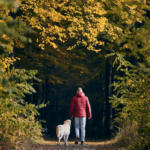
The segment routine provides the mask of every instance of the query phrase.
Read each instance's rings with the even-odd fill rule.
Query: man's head
[[[81,87],[78,87],[77,90],[77,92],[83,92]]]

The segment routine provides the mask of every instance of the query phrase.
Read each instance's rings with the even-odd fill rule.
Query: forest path
[[[46,140],[36,145],[32,145],[32,146],[21,149],[22,150],[28,150],[26,149],[31,150],[119,150],[123,149],[116,146],[113,146],[111,143],[111,141],[107,141],[95,142],[92,141],[92,142],[89,141],[85,142],[85,144],[83,147],[80,142],[78,143],[80,144],[76,145],[75,146],[74,141],[68,141],[68,146],[64,146],[64,141],[63,143],[62,141],[60,146],[57,146],[57,142],[56,140],[54,141]]]

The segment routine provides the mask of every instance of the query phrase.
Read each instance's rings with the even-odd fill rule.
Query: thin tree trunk
[[[112,126],[112,105],[113,104],[109,103],[109,97],[113,96],[112,95],[112,87],[108,87],[111,85],[112,81],[112,64],[110,62],[106,62],[106,127],[107,131],[106,132],[106,136],[110,137],[112,133],[112,130],[110,129]]]
[[[47,103],[48,101],[48,97],[49,93],[48,95],[49,91],[49,86],[48,82],[48,78],[46,75],[45,82],[45,101],[42,102]],[[48,119],[47,119],[49,115],[49,111],[48,113],[49,109],[49,107],[48,104],[46,108],[43,108],[44,113],[43,116],[43,117],[46,122],[44,124],[44,128],[47,128],[47,123]]]
[[[41,91],[42,93],[41,88],[42,84],[41,86],[38,82],[37,85],[37,100],[36,104],[39,104],[37,105],[41,104]]]
[[[102,119],[103,117],[102,124],[103,122],[102,127],[102,133],[101,134],[103,138],[106,134],[106,112],[105,114],[106,108],[106,101],[103,101],[103,112],[102,110],[103,114],[103,115]],[[104,84],[105,80],[104,81],[104,76],[103,73],[101,77],[103,82],[102,84],[103,98],[105,97],[105,91],[104,86],[105,88]],[[104,98],[104,100],[105,100],[105,99]]]
[[[29,97],[28,102],[28,103],[32,103],[33,98],[32,94],[28,94]]]
[[[57,120],[57,124],[59,124],[59,85],[57,83],[57,96],[56,100],[57,98],[56,106],[56,110]]]
[[[109,97],[113,96],[112,95],[112,87],[110,86],[112,83],[112,64],[110,64],[109,78]],[[109,103],[109,107],[110,117],[109,121],[110,123],[110,129],[111,127],[110,131],[110,135],[112,138],[112,117],[113,119],[112,114],[112,105],[113,104]]]
[[[45,83],[43,83],[42,88],[42,99],[44,104],[46,100],[45,101],[46,97],[46,83],[47,85],[46,80],[45,78]],[[45,108],[41,108],[43,109],[40,109],[41,114],[40,115],[41,120],[43,120],[44,116],[45,112],[44,114]]]
[[[116,115],[117,113],[116,108],[112,108],[113,112],[113,121],[117,116]],[[113,131],[112,132],[115,136],[118,130],[117,128],[113,126]],[[113,77],[112,75],[113,80],[112,83],[115,83],[114,75],[116,68],[113,68]],[[115,96],[117,94],[115,89],[115,91],[112,90],[112,92]],[[114,125],[117,126],[117,124]],[[114,89],[113,87],[112,89]]]

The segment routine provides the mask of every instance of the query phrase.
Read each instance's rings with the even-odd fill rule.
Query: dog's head
[[[67,119],[69,120],[64,121],[64,124],[69,124],[67,125],[71,126],[71,120]]]

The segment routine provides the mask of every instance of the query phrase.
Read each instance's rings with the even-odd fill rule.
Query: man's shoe
[[[75,144],[78,144],[79,139],[80,138],[76,137]]]
[[[84,145],[84,143],[85,142],[81,141],[81,145]]]

